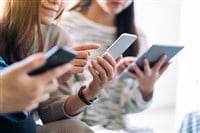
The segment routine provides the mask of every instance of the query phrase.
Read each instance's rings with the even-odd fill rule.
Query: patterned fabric
[[[179,133],[200,133],[200,111],[195,111],[197,112],[192,112],[187,114],[184,119],[181,126]]]
[[[119,129],[124,128],[124,123],[122,118],[123,114],[137,112],[139,112],[145,109],[149,106],[151,100],[147,102],[144,101],[142,97],[140,92],[137,87],[137,82],[131,79],[127,79],[125,80],[118,80],[114,81],[111,85],[107,86],[101,93],[98,99],[95,103],[90,106],[82,113],[80,118],[88,124],[90,125],[94,125],[98,124],[110,129]],[[72,43],[71,45],[74,45],[86,43],[98,43],[101,45],[99,49],[91,52],[91,60],[95,58],[97,55],[101,55],[112,43],[115,39],[115,35],[116,29],[115,27],[106,26],[98,24],[86,18],[79,13],[75,11],[65,12],[60,20],[59,25],[68,33]],[[74,77],[74,83],[78,88],[82,85],[86,84],[90,81],[92,77],[89,71],[85,70],[82,74],[79,74]]]

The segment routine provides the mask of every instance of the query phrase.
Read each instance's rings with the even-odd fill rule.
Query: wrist
[[[89,88],[85,88],[83,91],[84,96],[85,94],[86,99],[90,101],[91,100],[95,99],[96,98],[96,94],[93,93]]]
[[[89,91],[90,90],[85,87],[87,86],[82,86],[79,91],[78,94],[79,97],[81,101],[87,105],[88,105],[92,104],[95,99],[96,99],[96,95],[91,94]]]
[[[140,91],[144,100],[145,101],[149,101],[152,97],[153,93],[153,89],[150,90],[152,91],[145,91],[141,89],[140,90]]]

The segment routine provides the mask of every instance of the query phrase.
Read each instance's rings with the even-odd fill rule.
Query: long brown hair
[[[36,35],[38,35],[39,41],[38,39],[39,47],[38,51],[42,51],[43,49],[43,42],[41,30],[40,25],[40,10],[41,0],[6,0],[3,14],[2,18],[0,20],[0,49],[0,55],[5,59],[8,64],[15,63],[13,62],[18,61],[26,57],[29,50],[32,46]]]
[[[132,2],[129,6],[116,16],[115,25],[117,29],[116,36],[116,38],[120,36],[123,33],[129,33],[134,34],[138,36],[138,34],[137,29],[135,25],[134,8],[134,2]],[[140,44],[138,40],[138,39],[134,42],[134,44],[132,45],[124,52],[123,56],[137,56],[138,52],[139,52]],[[70,10],[80,10],[78,11],[87,10],[89,8],[92,3],[92,0],[81,0]]]

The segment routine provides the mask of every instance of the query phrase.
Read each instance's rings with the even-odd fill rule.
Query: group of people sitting
[[[145,110],[151,104],[156,81],[167,69],[170,63],[166,63],[164,67],[161,67],[167,57],[164,55],[159,59],[153,67],[150,67],[148,60],[144,58],[144,70],[140,69],[135,62],[138,56],[147,49],[147,45],[145,36],[139,28],[135,26],[134,9],[134,0],[81,0],[72,8],[68,11],[64,10],[69,1],[61,0],[4,0],[2,4],[4,6],[0,20],[0,68],[1,74],[0,87],[0,132],[14,133],[12,132],[30,133],[39,132],[37,133],[60,132],[86,133],[95,132],[88,126],[99,125],[105,128],[114,130],[125,129],[125,125],[122,116],[128,113],[135,113]],[[54,46],[66,47],[77,52],[76,58],[69,63],[60,66],[41,74],[32,76],[27,73],[36,69],[45,64],[46,60],[45,53]],[[120,56],[115,60],[108,52],[102,57],[101,55],[121,33],[129,33],[137,35],[138,39]],[[118,75],[123,72],[127,73],[130,78],[126,79],[118,79]],[[130,64],[135,69],[135,73],[129,72],[127,68]],[[36,125],[35,121],[42,119],[42,125]]]

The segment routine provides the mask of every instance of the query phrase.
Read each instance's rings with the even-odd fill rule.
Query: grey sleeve
[[[50,25],[41,25],[41,28],[44,35],[44,51],[48,51],[50,49],[55,46],[67,46],[65,47],[70,48],[71,41],[68,34],[60,27],[54,24]]]
[[[123,105],[124,105],[124,111],[122,111],[126,114],[131,113],[135,113],[140,112],[146,109],[150,106],[152,102],[152,98],[148,101],[146,101],[144,100],[140,91],[138,87],[138,85],[136,81],[134,80],[132,80],[132,85],[130,86],[130,90],[126,97],[127,97],[125,101]]]
[[[45,123],[62,119],[70,118],[72,116],[67,115],[64,110],[64,104],[67,98],[72,94],[73,86],[72,86],[70,81],[68,80],[61,84],[59,84],[59,89],[55,92],[52,93],[49,99],[44,102],[41,103],[37,109],[39,115],[42,121]],[[64,30],[63,30],[58,26],[54,24],[50,25],[41,25],[41,28],[44,35],[45,52],[46,51],[47,51],[52,47],[56,45],[69,47],[69,45],[70,41],[68,36],[65,32]]]
[[[144,101],[144,100],[140,91],[137,87],[136,89],[133,90],[133,92],[130,97],[127,101],[124,106],[124,112],[125,114],[130,113],[135,113],[140,112],[146,109],[150,106],[152,102],[152,98],[148,101]]]
[[[44,123],[46,123],[58,120],[71,118],[73,116],[68,115],[64,110],[64,104],[67,99],[71,94],[70,90],[69,89],[67,84],[62,84],[56,92],[52,93],[50,97],[47,101],[43,102],[39,105],[38,109],[37,109],[39,116],[43,122]],[[74,115],[73,117],[75,117]]]
[[[52,98],[52,97],[47,101],[42,103],[38,109],[38,113],[43,123],[46,123],[62,119],[66,119],[67,117],[64,112],[64,107],[63,109],[64,102],[66,99],[66,97],[62,96],[62,97],[60,96],[58,97],[56,97]]]

